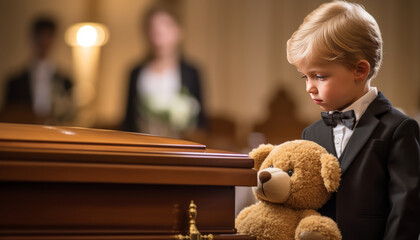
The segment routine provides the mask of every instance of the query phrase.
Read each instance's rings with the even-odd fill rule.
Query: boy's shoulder
[[[393,107],[391,102],[384,96],[382,92],[378,92],[378,94],[376,98],[372,101],[362,116],[361,119],[366,115],[372,115],[377,119],[381,121],[391,122],[395,124],[399,124],[402,122],[411,118],[399,110]]]
[[[312,140],[317,139],[318,136],[321,135],[327,134],[327,131],[331,131],[331,128],[325,125],[324,121],[321,119],[317,121],[308,126],[303,130],[302,135],[302,139]]]
[[[413,133],[417,132],[417,136],[419,131],[419,126],[418,122],[414,119],[408,116],[402,112],[398,109],[397,109],[393,107],[391,109],[382,116],[381,117],[381,121],[383,124],[383,126],[388,127],[388,128],[393,130],[394,131],[398,131],[398,129],[405,129],[410,132]]]
[[[323,120],[321,119],[311,124],[305,128],[305,130],[310,129],[312,129],[317,128],[321,126],[326,126]]]

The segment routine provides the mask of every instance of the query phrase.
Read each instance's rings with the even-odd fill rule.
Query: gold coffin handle
[[[190,222],[189,220],[190,225],[189,230],[189,235],[185,235],[185,236],[180,234],[175,236],[175,239],[182,240],[213,240],[214,236],[211,234],[205,235],[201,235],[196,226],[196,219],[195,221],[197,214],[197,207],[194,203],[192,200],[189,206],[189,216]]]

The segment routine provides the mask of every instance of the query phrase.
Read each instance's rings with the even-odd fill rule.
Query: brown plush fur
[[[255,161],[255,166],[256,170],[265,170],[271,166],[274,168],[287,172],[292,169],[294,172],[290,179],[290,194],[286,201],[282,203],[273,203],[268,200],[264,200],[256,194],[256,197],[261,201],[253,205],[242,210],[236,219],[235,225],[239,233],[252,235],[260,239],[299,239],[299,235],[303,231],[309,232],[314,231],[322,234],[327,239],[341,239],[341,235],[335,222],[329,218],[320,216],[315,210],[321,207],[329,198],[332,192],[338,189],[340,178],[340,171],[339,164],[336,158],[327,152],[324,148],[313,142],[304,140],[298,140],[284,143],[278,146],[268,145],[263,145],[251,151],[250,155]]]
[[[268,154],[276,147],[270,144],[266,144],[264,145],[259,145],[261,146],[257,148],[252,150],[249,154],[250,157],[254,159],[254,168],[259,170],[262,163],[268,155]]]

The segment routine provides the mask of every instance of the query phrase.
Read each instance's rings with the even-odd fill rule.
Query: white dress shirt
[[[150,69],[149,67],[145,67],[141,72],[138,77],[138,88],[139,96],[146,98],[151,106],[147,106],[156,111],[165,111],[169,109],[174,99],[179,94],[181,87],[181,77],[180,73],[178,69],[165,69],[162,73],[157,73]]]
[[[171,69],[166,69],[160,73],[155,72],[146,66],[140,73],[138,77],[137,90],[138,94],[141,98],[142,104],[140,107],[141,111],[146,111],[141,114],[141,119],[138,120],[139,128],[143,131],[150,134],[173,137],[178,138],[178,134],[169,123],[161,118],[159,114],[169,113],[174,105],[182,87],[181,75],[179,68]],[[169,115],[169,121],[171,121],[171,115]]]
[[[356,127],[361,117],[364,113],[370,104],[377,96],[378,92],[376,87],[370,87],[368,92],[348,107],[342,111],[344,112],[350,110],[354,110],[356,118],[356,122],[354,127]],[[333,139],[338,159],[343,152],[345,148],[353,133],[353,130],[347,128],[344,124],[340,122],[333,129]],[[331,114],[335,111],[330,111]]]
[[[52,61],[43,59],[45,60],[38,60],[33,63],[30,74],[31,74],[31,82],[33,98],[33,108],[35,113],[39,116],[43,117],[47,117],[51,110],[51,102],[52,80],[54,76],[55,70],[55,65]]]

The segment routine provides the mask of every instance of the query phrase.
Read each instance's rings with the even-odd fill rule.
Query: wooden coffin
[[[237,236],[234,228],[235,186],[256,186],[256,172],[253,168],[253,160],[246,155],[206,149],[205,145],[192,142],[148,135],[107,130],[0,123],[0,239],[174,239],[175,234],[187,234],[189,229],[188,207],[192,199],[197,206],[196,226],[202,234],[213,234],[216,239],[254,239],[248,236]]]

